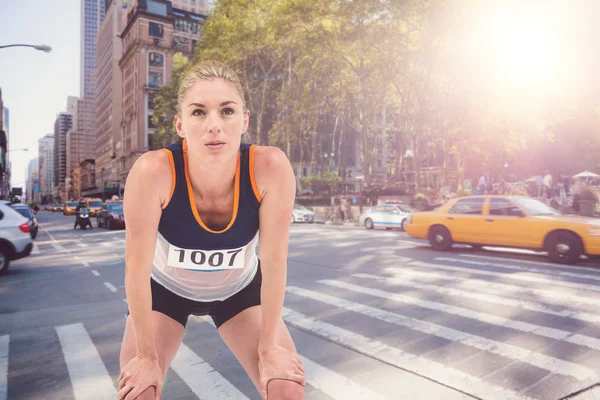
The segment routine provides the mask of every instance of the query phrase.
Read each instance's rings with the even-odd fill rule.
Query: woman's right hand
[[[155,386],[156,399],[160,399],[163,385],[163,375],[157,359],[152,357],[142,358],[136,356],[127,363],[123,368],[119,376],[118,393],[118,400],[134,400],[150,386]]]

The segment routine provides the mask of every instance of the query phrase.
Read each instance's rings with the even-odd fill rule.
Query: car
[[[90,216],[97,216],[97,214],[103,206],[104,203],[103,203],[101,199],[97,198],[85,198],[84,200],[89,211]]]
[[[125,223],[123,211],[123,203],[119,202],[108,202],[102,206],[100,210],[97,215],[97,227],[105,227],[109,230],[115,228],[125,228]]]
[[[359,216],[359,225],[363,226],[367,229],[382,228],[390,229],[393,228],[399,228],[404,231],[405,231],[409,216],[419,211],[407,205],[399,204],[382,204],[373,207]]]
[[[33,248],[33,244],[30,232],[30,227],[28,219],[24,217],[11,207],[10,202],[2,200],[0,203],[0,273],[4,273],[7,271],[11,261],[23,258],[29,256]]]
[[[11,207],[16,211],[23,216],[28,219],[29,222],[31,238],[34,239],[37,237],[38,231],[38,223],[36,213],[32,210],[30,206],[26,204],[11,204]]]
[[[76,213],[76,207],[77,207],[79,203],[77,202],[68,202],[66,203],[65,203],[62,209],[63,211],[63,215],[75,215]]]
[[[519,196],[468,196],[450,200],[433,211],[415,213],[409,218],[406,231],[409,236],[428,240],[433,249],[440,251],[449,250],[454,243],[468,244],[476,248],[487,246],[519,248],[547,252],[551,261],[562,264],[572,264],[577,262],[583,254],[595,259],[600,258],[600,219],[564,215],[537,199]]]
[[[293,212],[291,222],[293,223],[304,222],[313,223],[314,221],[315,213],[307,208],[303,206],[298,204],[294,204],[293,208]]]

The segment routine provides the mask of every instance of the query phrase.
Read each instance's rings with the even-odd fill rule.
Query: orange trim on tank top
[[[165,203],[163,205],[162,209],[166,208],[170,202],[174,193],[175,188],[176,184],[176,174],[173,155],[171,151],[169,149],[163,148],[162,150],[166,152],[167,153],[170,165],[172,178],[172,185],[169,197]]]
[[[208,231],[208,232],[218,234],[226,232],[232,226],[236,219],[238,211],[240,178],[240,155],[238,155],[234,184],[234,200],[232,217],[228,225],[222,231],[216,231],[211,229],[206,226],[199,215],[195,201],[193,190],[189,176],[188,165],[187,142],[184,138],[182,146],[183,150],[184,167],[186,182],[188,190],[190,204],[195,218],[202,228]]]
[[[249,170],[251,185],[255,196],[259,203],[262,201],[262,197],[260,193],[256,184],[254,172],[254,154],[255,146],[254,144],[250,146],[249,153]]]

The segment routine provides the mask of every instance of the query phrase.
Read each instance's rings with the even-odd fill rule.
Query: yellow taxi
[[[97,216],[98,213],[101,209],[104,203],[103,202],[100,198],[84,198],[90,216]]]
[[[414,213],[409,219],[406,228],[407,234],[416,238],[429,240],[433,249],[440,251],[449,250],[454,243],[470,244],[475,248],[487,246],[511,247],[547,251],[550,259],[556,263],[569,264],[577,262],[583,254],[595,259],[600,258],[600,219],[563,215],[539,200],[526,197],[512,196],[469,196],[450,200],[434,211]]]
[[[76,211],[76,208],[79,203],[77,202],[68,202],[64,204],[63,209],[63,215],[75,215]]]

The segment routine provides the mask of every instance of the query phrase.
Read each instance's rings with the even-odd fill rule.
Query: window
[[[167,14],[167,9],[166,4],[160,3],[156,1],[152,0],[148,0],[147,3],[147,9],[148,13],[154,14],[157,15],[166,16]]]
[[[484,198],[472,198],[470,199],[462,199],[456,202],[454,206],[450,209],[449,213],[452,214],[475,215],[481,215],[483,210]]]
[[[164,28],[162,24],[159,24],[154,22],[150,22],[149,25],[149,36],[162,38],[164,33]]]
[[[163,55],[159,53],[152,52],[150,53],[149,54],[149,63],[150,67],[163,67],[164,60],[163,59]]]
[[[493,216],[502,216],[521,217],[525,214],[516,206],[510,201],[506,199],[496,198],[492,198],[490,202],[490,207],[489,214]]]
[[[148,86],[154,88],[159,88],[163,83],[163,74],[161,73],[153,72],[149,72],[149,79]]]
[[[148,115],[148,128],[150,129],[154,129],[158,127],[152,122],[152,117],[153,117],[152,115]]]
[[[152,110],[154,107],[153,103],[155,98],[156,98],[156,93],[152,92],[148,93],[148,109]]]

